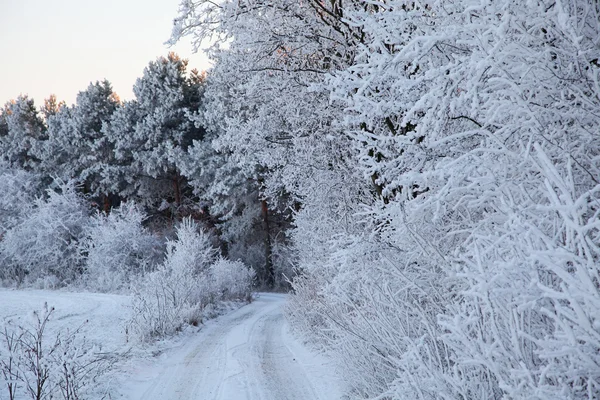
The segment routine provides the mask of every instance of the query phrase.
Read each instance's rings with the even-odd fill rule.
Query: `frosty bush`
[[[223,299],[228,300],[250,300],[251,288],[256,275],[254,271],[246,266],[240,261],[231,261],[220,257],[211,267],[212,278],[217,295]]]
[[[8,400],[15,400],[27,397],[33,400],[60,398],[67,400],[76,400],[84,397],[98,384],[98,377],[109,370],[114,357],[106,353],[99,354],[85,340],[81,333],[81,327],[68,331],[62,331],[52,335],[47,331],[55,308],[44,304],[43,309],[32,312],[31,321],[19,323],[8,322],[0,331],[0,392],[8,395]],[[0,398],[5,398],[2,394]]]
[[[74,182],[58,183],[56,189],[47,189],[47,199],[39,198],[34,202],[34,206],[28,214],[24,216],[20,223],[8,230],[0,244],[0,250],[5,278],[11,279],[19,283],[32,284],[43,286],[54,286],[71,283],[82,273],[82,264],[77,249],[78,241],[83,237],[83,230],[89,219],[89,210],[84,201],[76,191]]]
[[[196,324],[202,321],[207,306],[214,306],[218,301],[235,299],[248,300],[255,273],[239,261],[231,261],[217,257],[218,252],[211,244],[212,240],[206,232],[199,229],[192,219],[186,218],[177,228],[175,241],[168,241],[165,260],[156,271],[147,275],[135,289],[134,296],[132,317],[129,323],[134,334],[142,340],[173,334],[185,324]]]
[[[19,225],[28,214],[30,214],[34,206],[35,197],[39,188],[39,183],[37,177],[29,172],[11,167],[4,163],[0,162],[0,242],[2,241],[7,231]],[[19,267],[8,262],[7,257],[4,253],[0,244],[0,283],[4,282],[8,284],[15,282],[15,277],[23,274],[18,272]]]
[[[134,310],[131,322],[132,329],[141,339],[147,339],[153,336],[161,336],[171,334],[178,330],[187,320],[198,317],[203,307],[212,302],[215,295],[215,290],[210,284],[210,265],[216,258],[217,250],[212,247],[210,237],[205,232],[200,230],[191,219],[187,218],[176,228],[177,239],[173,241],[168,241],[165,260],[156,271],[149,274],[135,290],[133,305]]]
[[[131,283],[142,276],[145,272],[153,270],[159,256],[160,241],[142,226],[145,216],[134,203],[123,203],[120,208],[114,209],[108,214],[99,212],[91,218],[89,225],[84,229],[84,237],[79,246],[80,254],[86,259],[84,276],[82,277],[84,284],[96,290],[105,291],[113,291],[128,288]]]
[[[0,238],[9,229],[20,223],[24,216],[28,214],[34,202],[36,194],[38,194],[39,186],[38,178],[32,173],[22,170],[10,167],[0,161],[0,190]]]
[[[345,235],[328,241],[328,249],[335,249],[324,263],[312,266],[304,264],[305,269],[293,281],[294,293],[285,309],[295,331],[322,350],[331,352],[338,364],[341,375],[355,398],[369,398],[372,394],[385,392],[393,385],[401,387],[407,398],[426,398],[443,390],[446,383],[441,372],[449,369],[448,350],[438,337],[441,333],[435,315],[444,311],[445,300],[443,293],[450,297],[450,292],[443,290],[443,277],[432,263],[430,255],[421,253],[421,258],[413,259],[382,242],[369,237]],[[401,374],[405,380],[396,379]]]
[[[397,398],[597,398],[600,392],[599,330],[592,312],[600,302],[598,291],[598,157],[600,143],[589,127],[598,125],[598,66],[590,54],[597,51],[599,5],[584,1],[558,2],[505,1],[478,4],[466,1],[409,6],[401,1],[378,12],[357,11],[352,18],[370,38],[371,47],[360,50],[355,66],[339,75],[333,85],[347,92],[341,95],[348,111],[347,128],[355,135],[364,173],[379,184],[384,202],[370,208],[380,238],[399,250],[402,257],[429,266],[417,275],[431,286],[439,282],[449,296],[424,298],[420,305],[436,314],[439,325],[433,330],[453,368],[445,368],[443,363],[424,364],[415,356],[396,361],[398,375],[385,394]],[[402,353],[416,355],[433,344],[421,338]],[[360,297],[352,302],[374,304],[377,297]],[[382,40],[394,50],[380,53]]]

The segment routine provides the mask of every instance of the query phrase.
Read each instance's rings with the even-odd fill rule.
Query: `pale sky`
[[[121,99],[131,99],[133,95],[131,89],[136,79],[142,75],[144,67],[158,56],[168,54],[170,49],[163,43],[169,39],[173,20],[177,14],[179,0],[0,0],[0,106],[21,94],[28,94],[39,107],[52,92],[69,104],[73,103],[78,92],[86,89],[90,82],[108,79]],[[172,50],[190,60],[189,67],[201,70],[207,69],[210,65],[206,55],[199,53],[194,55],[188,39],[183,39]]]

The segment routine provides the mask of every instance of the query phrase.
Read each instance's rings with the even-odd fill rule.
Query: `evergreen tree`
[[[149,64],[142,78],[138,79],[134,87],[135,100],[126,104],[125,108],[115,116],[107,130],[107,134],[115,145],[118,159],[122,166],[121,171],[127,186],[120,192],[127,197],[133,196],[149,205],[162,208],[171,206],[177,210],[191,193],[184,178],[181,173],[179,164],[193,141],[202,139],[205,131],[197,122],[203,76],[194,70],[188,75],[187,68],[188,62],[171,52],[167,57],[161,57]]]
[[[0,152],[2,159],[10,165],[14,167],[32,170],[37,168],[39,164],[39,160],[35,154],[35,149],[39,146],[41,142],[46,140],[46,131],[44,123],[33,101],[26,96],[20,96],[15,100],[11,100],[5,105],[0,118]]]
[[[45,172],[51,175],[57,175],[63,179],[77,178],[83,185],[84,191],[96,195],[108,195],[106,188],[101,185],[103,165],[110,164],[113,157],[113,150],[112,145],[105,136],[102,130],[103,126],[121,104],[109,81],[105,80],[88,86],[86,90],[79,93],[75,105],[68,107],[63,104],[57,103],[55,98],[51,97],[45,104],[44,111],[47,115],[49,140],[43,151]]]
[[[46,121],[48,120],[50,116],[56,115],[63,106],[66,106],[66,103],[63,101],[58,101],[58,100],[55,94],[51,94],[49,97],[44,100],[44,104],[40,110],[44,116]]]

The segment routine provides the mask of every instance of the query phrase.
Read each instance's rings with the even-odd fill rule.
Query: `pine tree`
[[[52,96],[46,103],[44,110],[48,116],[48,131],[49,139],[42,152],[45,172],[50,175],[58,176],[64,180],[77,179],[83,184],[83,190],[88,193],[106,198],[109,194],[103,178],[104,170],[113,162],[114,154],[112,143],[106,137],[102,129],[104,124],[108,122],[111,116],[120,106],[120,100],[112,89],[111,83],[106,80],[89,85],[87,89],[79,93],[75,105],[69,107],[57,102]]]
[[[58,100],[55,94],[51,94],[49,97],[44,100],[44,104],[41,108],[41,111],[44,116],[46,121],[50,118],[49,117],[57,114],[63,106],[66,106],[66,102]]]
[[[20,96],[16,99],[5,104],[0,121],[0,152],[1,156],[5,162],[14,167],[30,170],[36,169],[39,164],[39,158],[36,157],[35,150],[47,137],[44,123],[33,101],[26,96]]]
[[[197,123],[198,111],[201,97],[202,75],[195,71],[187,73],[188,62],[171,52],[167,57],[161,57],[149,64],[142,78],[138,79],[134,87],[135,100],[126,104],[125,109],[116,115],[107,131],[111,141],[115,143],[118,160],[121,164],[127,184],[121,194],[135,197],[149,205],[156,207],[168,205],[175,209],[179,208],[190,194],[186,180],[182,175],[178,164],[194,140],[203,139],[204,129]]]

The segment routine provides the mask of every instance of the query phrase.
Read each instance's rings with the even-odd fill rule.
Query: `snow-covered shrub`
[[[233,259],[240,259],[246,264],[256,268],[259,268],[265,264],[265,252],[263,243],[252,243],[250,244],[242,242],[234,242],[232,243],[228,243],[227,250],[227,256]]]
[[[43,309],[32,312],[30,320],[21,322],[8,321],[4,326],[0,326],[0,398],[14,400],[23,398],[40,399],[61,398],[67,400],[76,400],[89,395],[91,390],[99,384],[98,377],[109,370],[114,361],[114,357],[106,352],[100,353],[87,342],[81,331],[82,326],[73,329],[50,333],[49,326],[52,322],[54,308],[44,304]]]
[[[415,307],[405,326],[428,326],[414,338],[403,329],[382,329],[392,317],[375,317],[361,310],[372,328],[365,338],[376,344],[393,337],[402,355],[378,353],[398,375],[391,381],[383,378],[381,387],[368,387],[366,395],[401,399],[478,398],[597,398],[600,394],[599,327],[593,312],[598,308],[598,178],[599,136],[594,134],[599,123],[597,40],[600,30],[598,4],[585,1],[408,2],[399,0],[344,14],[365,36],[352,67],[333,76],[330,89],[346,107],[344,123],[355,139],[362,173],[375,184],[382,201],[368,207],[366,229],[397,253],[387,257],[417,273],[389,276],[370,291],[363,291],[370,274],[357,286],[348,284],[366,268],[346,260],[349,273],[340,272],[322,288],[328,308],[345,296],[352,308],[362,310],[393,302],[404,275],[423,293],[434,287],[442,296],[430,293],[416,302],[400,301],[389,315],[404,315],[409,304]],[[375,258],[367,264],[370,271],[386,265]],[[385,286],[396,288],[386,295]],[[360,323],[352,331],[360,335]],[[428,318],[417,315],[423,308]],[[332,340],[331,347],[345,342]],[[347,328],[333,328],[339,334]],[[345,352],[335,352],[342,360]]]
[[[31,172],[10,167],[4,163],[0,162],[0,200],[0,239],[7,230],[19,224],[23,217],[29,213],[39,189],[39,178]]]
[[[39,180],[37,176],[29,172],[11,167],[0,161],[0,242],[2,241],[7,231],[19,225],[22,221],[33,209],[36,196],[39,190]],[[7,284],[14,283],[18,267],[8,262],[0,246],[0,283],[4,282]]]
[[[322,290],[326,284],[322,275],[311,271],[300,271],[294,278],[292,283],[293,291],[290,295],[284,309],[287,319],[294,334],[301,338],[320,351],[325,352],[332,350],[330,346],[334,330],[327,329],[332,321],[329,317],[329,315],[323,308],[326,303],[326,299]]]
[[[142,225],[145,218],[144,213],[133,203],[123,203],[119,208],[113,209],[108,215],[100,211],[90,219],[89,225],[85,228],[84,237],[79,246],[80,253],[85,259],[85,271],[82,278],[84,284],[96,290],[111,291],[127,288],[145,273],[153,270],[159,256],[160,246],[160,241]]]
[[[254,270],[249,268],[240,261],[231,261],[220,257],[211,267],[212,278],[214,285],[214,289],[222,299],[229,300],[250,300],[252,284],[256,274]]]
[[[385,393],[392,384],[400,386],[397,374],[405,374],[426,385],[420,385],[420,391],[414,391],[414,382],[405,382],[407,398],[417,398],[438,392],[445,384],[442,372],[449,368],[448,351],[438,336],[442,333],[437,324],[437,314],[443,311],[445,302],[444,294],[451,295],[443,289],[444,280],[435,265],[436,259],[425,253],[420,259],[414,259],[388,245],[379,238],[346,234],[326,241],[330,254],[320,265],[301,265],[305,268],[293,281],[294,292],[285,308],[293,330],[323,351],[328,351],[336,362],[342,378],[355,398],[368,398],[374,393]],[[304,254],[304,263],[310,259]]]
[[[47,189],[47,199],[39,198],[35,200],[34,206],[28,214],[23,217],[20,223],[7,231],[0,243],[0,252],[4,267],[11,273],[4,278],[13,279],[19,283],[32,284],[43,286],[54,286],[72,283],[81,274],[83,266],[77,248],[78,242],[82,239],[84,226],[89,222],[89,208],[76,190],[74,182],[58,183],[56,189]]]
[[[171,334],[178,330],[186,321],[197,318],[203,307],[212,302],[216,294],[215,288],[211,287],[210,266],[216,258],[217,250],[212,247],[210,237],[203,231],[198,229],[197,225],[191,219],[187,218],[176,228],[177,240],[167,242],[166,258],[156,271],[147,275],[135,290],[133,305],[134,310],[132,319],[130,323],[134,332],[142,339],[147,339],[153,336],[161,336]]]
[[[600,186],[580,179],[569,157],[536,144],[530,155],[506,152],[507,165],[521,160],[518,168],[507,168],[512,179],[501,180],[499,187],[488,186],[486,195],[479,198],[495,211],[472,229],[472,233],[454,255],[453,262],[462,288],[460,304],[451,315],[439,316],[444,330],[443,338],[453,351],[456,368],[462,371],[460,385],[473,387],[480,393],[502,393],[511,398],[557,398],[573,398],[592,399],[600,396],[600,326],[597,322],[597,311],[600,306],[598,263],[600,252],[598,246],[597,203]],[[467,203],[474,210],[475,199]],[[519,189],[515,185],[516,180],[522,182]]]

